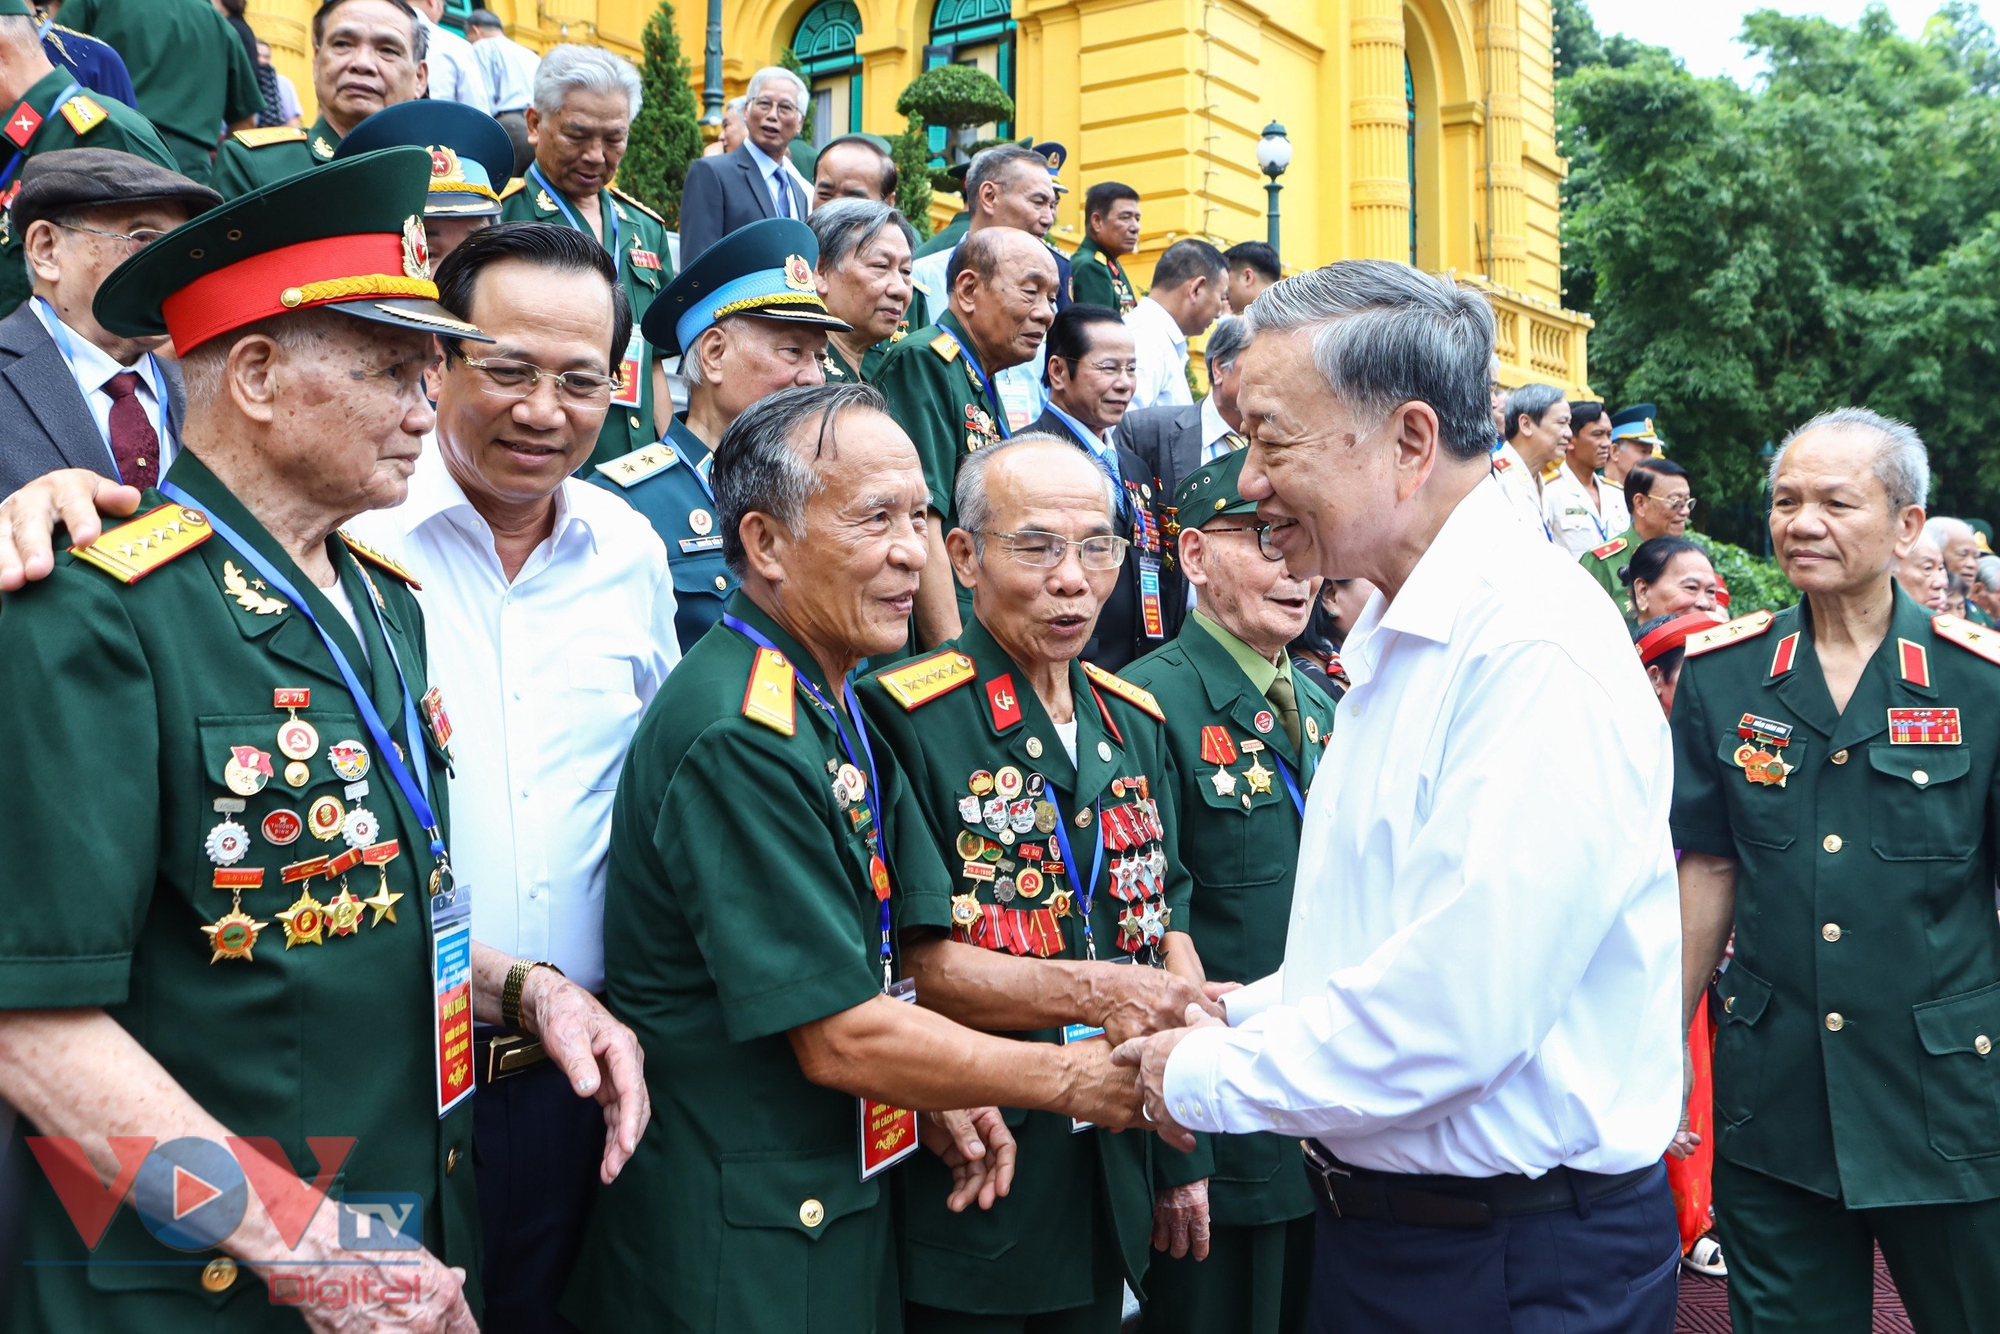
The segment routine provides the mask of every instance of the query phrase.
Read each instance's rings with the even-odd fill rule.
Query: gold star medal
[[[328,903],[325,914],[328,928],[334,936],[344,936],[356,933],[365,914],[365,902],[354,896],[344,885],[341,892]]]
[[[1264,769],[1261,764],[1261,756],[1253,759],[1252,767],[1243,775],[1248,782],[1251,792],[1261,794],[1272,792],[1271,783],[1272,771]]]
[[[380,882],[377,894],[361,901],[373,910],[374,915],[370,922],[371,930],[386,918],[393,925],[397,921],[394,906],[404,895],[389,891],[385,866],[400,854],[400,842],[393,840],[365,849],[362,853],[362,863],[378,867]]]
[[[214,922],[201,928],[213,948],[211,964],[227,958],[250,961],[259,934],[269,923],[257,921],[240,911],[240,902]]]
[[[277,919],[284,924],[287,951],[295,945],[303,943],[323,944],[327,922],[324,905],[314,899],[308,887],[289,908],[276,914]]]

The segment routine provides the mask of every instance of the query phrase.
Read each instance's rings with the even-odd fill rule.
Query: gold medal
[[[1252,767],[1243,775],[1248,782],[1251,792],[1261,794],[1272,792],[1271,782],[1272,771],[1264,769],[1261,764],[1261,758],[1254,758]]]
[[[1319,726],[1315,717],[1307,716],[1304,721],[1304,728],[1306,740],[1311,743],[1317,743],[1320,738]]]
[[[1071,915],[1072,897],[1070,891],[1066,888],[1057,888],[1050,894],[1049,909],[1054,916],[1060,918]]]
[[[329,930],[336,936],[352,935],[358,930],[366,909],[364,901],[356,898],[344,885],[341,892],[328,903],[325,913]]]
[[[214,923],[201,928],[213,949],[211,965],[226,958],[250,960],[259,934],[269,923],[260,922],[241,912],[240,905],[217,919]]]
[[[229,790],[239,796],[254,795],[262,790],[272,775],[269,753],[249,746],[231,746],[231,758],[225,764],[224,781]]]
[[[284,773],[285,780],[288,785],[296,789],[305,787],[310,782],[310,768],[304,761],[294,761],[287,764]]]
[[[968,788],[974,795],[985,797],[994,790],[994,776],[988,771],[980,770],[975,772],[968,778]]]
[[[287,909],[276,914],[277,919],[283,923],[286,937],[286,950],[300,943],[323,944],[327,921],[324,905],[314,899],[309,888],[302,890],[299,898]]]
[[[1044,800],[1034,803],[1034,830],[1044,836],[1055,832],[1058,821],[1056,807],[1050,802]]]
[[[321,841],[330,841],[340,835],[345,819],[345,810],[339,798],[328,795],[316,799],[308,809],[307,827],[312,836]]]
[[[956,841],[956,850],[963,861],[971,861],[979,859],[986,846],[984,839],[968,830],[959,832]]]
[[[1045,885],[1043,873],[1031,868],[1020,870],[1015,879],[1015,886],[1018,893],[1022,898],[1033,900],[1041,894]]]
[[[320,741],[317,731],[310,723],[294,718],[280,725],[277,734],[277,746],[280,752],[291,760],[305,760],[318,752]]]
[[[1020,770],[1012,766],[1005,766],[994,774],[994,786],[999,796],[1011,802],[1021,794],[1026,780]]]
[[[979,903],[975,895],[971,894],[953,895],[951,902],[951,915],[954,925],[962,929],[968,929],[977,922],[981,914]]]

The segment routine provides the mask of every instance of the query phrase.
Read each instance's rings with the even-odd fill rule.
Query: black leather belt
[[[1487,1178],[1387,1173],[1345,1164],[1312,1140],[1303,1141],[1311,1186],[1316,1197],[1339,1219],[1370,1220],[1448,1228],[1478,1228],[1490,1225],[1496,1218],[1574,1208],[1587,1215],[1589,1203],[1635,1184],[1657,1168],[1655,1164],[1622,1174],[1607,1175],[1557,1167],[1537,1178],[1511,1174]]]
[[[483,1083],[490,1084],[523,1072],[550,1059],[541,1043],[520,1034],[486,1030],[475,1034],[474,1047],[475,1070]]]

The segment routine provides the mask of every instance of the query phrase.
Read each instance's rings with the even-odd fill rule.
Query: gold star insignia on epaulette
[[[72,549],[73,556],[129,584],[207,540],[214,533],[205,516],[197,510],[169,503],[103,533],[93,544]]]

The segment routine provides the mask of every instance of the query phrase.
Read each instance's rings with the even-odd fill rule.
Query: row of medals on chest
[[[1061,844],[1053,837],[1061,815],[1048,797],[1045,775],[1022,772],[1011,764],[995,771],[977,770],[967,778],[968,794],[958,799],[958,813],[967,827],[954,840],[965,878],[990,885],[993,898],[1004,907],[1023,902],[1047,907],[1056,918],[1070,916],[1074,897],[1070,889],[1052,882],[1051,877],[1072,874],[1062,861]],[[1114,778],[1109,786],[1113,799],[1132,801],[1105,813],[1099,835],[1125,844],[1111,866],[1111,892],[1122,901],[1139,904],[1161,893],[1166,862],[1156,807],[1150,798],[1147,778]],[[951,914],[955,925],[968,930],[981,914],[977,891],[954,895]],[[1081,807],[1075,816],[1078,829],[1088,829],[1092,811]],[[1037,903],[1047,891],[1047,904]],[[992,837],[975,832],[983,827]]]
[[[341,852],[302,859],[278,869],[280,886],[299,885],[299,897],[274,917],[282,924],[286,948],[359,934],[365,921],[369,929],[397,921],[395,905],[404,895],[389,890],[386,867],[402,852],[398,840],[380,840],[381,822],[362,802],[368,795],[372,756],[362,743],[348,738],[325,748],[324,760],[346,785],[340,798],[327,793],[311,801],[304,816],[282,807],[264,814],[257,827],[265,844],[287,848],[308,833],[316,842],[345,844]],[[275,773],[271,754],[253,745],[231,745],[223,780],[231,795],[214,798],[213,807],[222,818],[206,833],[203,850],[214,867],[212,887],[232,892],[231,909],[202,930],[213,950],[211,964],[227,959],[251,960],[261,932],[271,925],[242,911],[242,892],[264,888],[265,868],[240,866],[256,843],[249,829],[235,817],[246,811],[247,799],[263,791]],[[274,692],[274,707],[289,714],[276,733],[275,748],[287,761],[282,774],[288,787],[301,790],[313,782],[310,761],[321,753],[321,735],[296,712],[311,705],[308,688],[280,688]],[[347,883],[348,873],[364,866],[375,867],[379,880],[376,894],[366,898],[356,896]],[[313,880],[339,883],[339,892],[323,903],[314,896]]]

